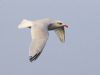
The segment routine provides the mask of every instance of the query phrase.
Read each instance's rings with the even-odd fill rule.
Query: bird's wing
[[[42,29],[38,29],[34,30],[36,29],[31,29],[32,39],[32,41],[29,51],[30,62],[32,62],[32,61],[37,59],[41,53],[45,45],[48,38],[48,31],[40,30]]]
[[[64,27],[60,27],[60,28],[55,29],[55,33],[56,33],[61,42],[65,42],[65,32]]]

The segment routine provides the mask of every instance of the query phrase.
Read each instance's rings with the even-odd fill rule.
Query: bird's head
[[[18,26],[19,29],[26,28],[31,28],[32,24],[32,21],[30,21],[25,19],[23,20],[22,21]]]
[[[54,25],[58,27],[64,27],[68,28],[68,25],[67,25],[60,21],[55,21]]]
[[[49,30],[58,29],[56,28],[64,27],[68,28],[68,25],[67,25],[60,21],[57,20],[51,23],[50,24],[48,27]]]

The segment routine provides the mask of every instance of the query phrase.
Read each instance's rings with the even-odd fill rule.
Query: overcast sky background
[[[0,0],[0,75],[100,75],[100,1],[98,0]],[[29,62],[28,51],[31,40],[30,31],[31,30],[27,29],[19,30],[17,27],[20,22],[25,18],[26,19],[33,20],[45,18],[47,17],[55,19],[58,19],[70,25],[69,26],[68,30],[66,30],[66,41],[63,45],[59,40],[53,31],[50,32],[49,40],[48,40],[43,52],[38,59],[32,63]]]

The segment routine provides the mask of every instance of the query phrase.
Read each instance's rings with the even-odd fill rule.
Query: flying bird
[[[50,18],[47,18],[38,20],[30,21],[32,20],[23,19],[22,21],[18,26],[19,29],[27,28],[31,29],[31,34],[32,40],[31,44],[29,48],[29,59],[31,63],[32,61],[37,59],[40,55],[43,50],[44,47],[48,39],[49,34],[48,31],[54,30],[61,42],[64,42],[65,40],[65,34],[64,27],[68,28],[68,25],[67,25],[62,22],[58,20],[48,19]]]

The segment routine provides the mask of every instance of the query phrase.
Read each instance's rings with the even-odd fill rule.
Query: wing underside
[[[55,32],[62,43],[63,42],[65,41],[65,34],[64,27],[60,27],[60,28],[55,29]]]
[[[29,57],[31,63],[32,61],[37,59],[40,55],[45,45],[48,38],[48,31],[38,31],[38,32],[33,30],[32,33],[33,35],[31,36],[33,36],[31,45],[29,49]],[[40,30],[40,29],[39,28],[39,30]],[[39,34],[39,35],[38,36],[38,34]]]

